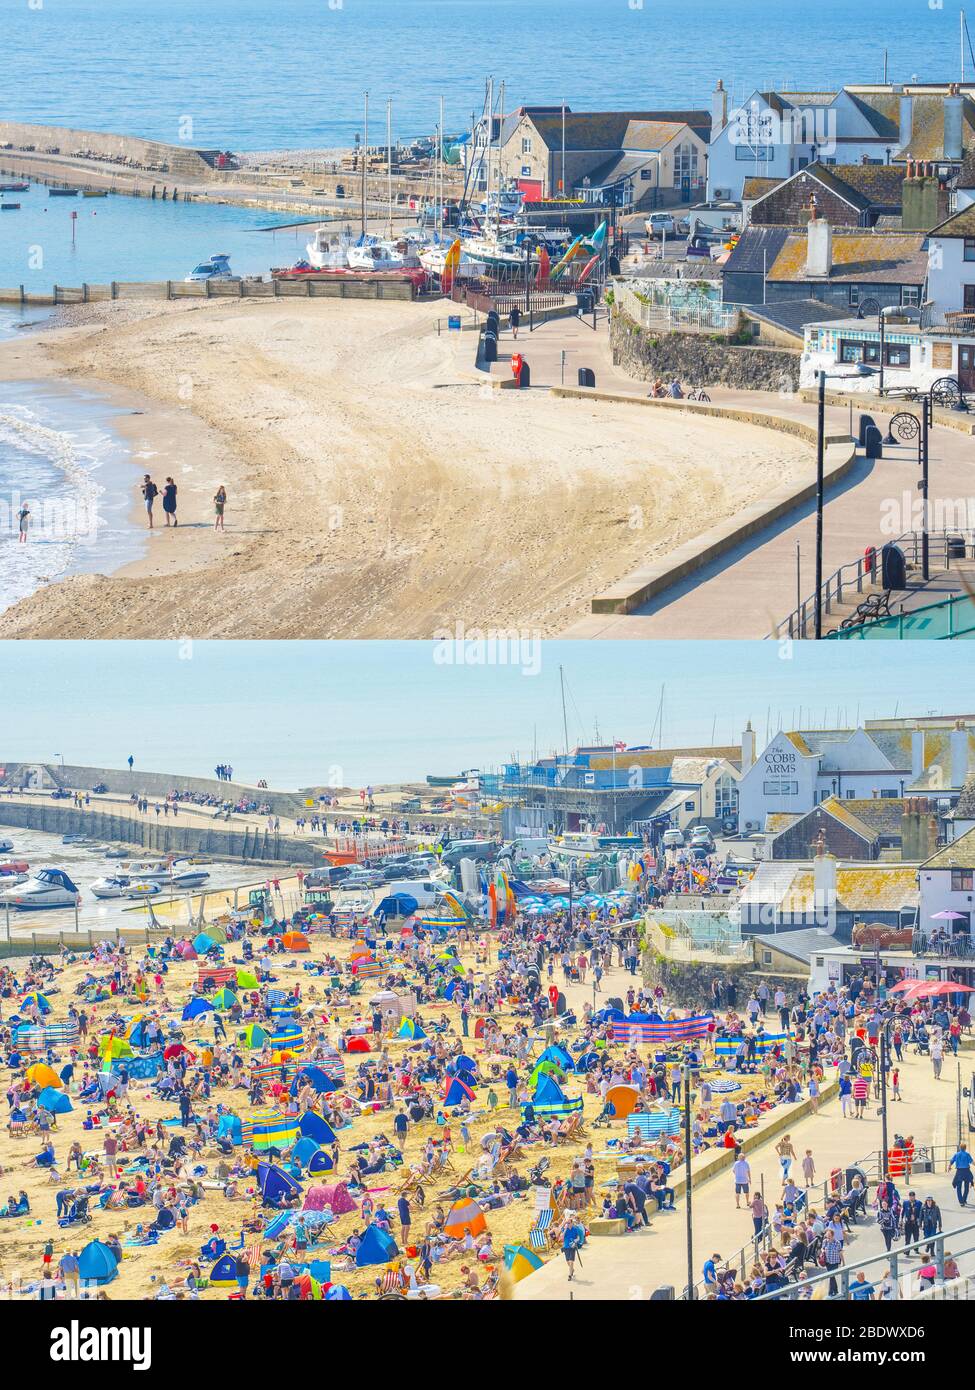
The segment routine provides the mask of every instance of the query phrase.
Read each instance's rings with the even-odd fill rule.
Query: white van
[[[416,900],[418,907],[424,908],[436,906],[444,890],[444,884],[435,882],[431,880],[398,879],[385,882],[382,896],[391,896],[395,894],[405,894]]]
[[[551,847],[547,838],[541,837],[517,836],[503,847],[505,851],[509,851],[511,855],[530,858],[545,856],[551,854]]]

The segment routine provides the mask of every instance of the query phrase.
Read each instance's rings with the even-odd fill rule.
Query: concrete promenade
[[[809,599],[814,587],[815,506],[810,501],[629,614],[588,614],[561,635],[574,638],[763,638],[801,599]],[[876,545],[919,526],[917,445],[885,446],[885,458],[871,462],[860,456],[848,476],[827,494],[824,516],[824,577],[861,556],[868,545]],[[520,351],[530,364],[532,388],[562,385],[562,350],[566,352],[564,385],[575,387],[579,367],[591,367],[596,374],[596,390],[646,399],[650,387],[612,366],[606,315],[600,316],[595,333],[589,320],[566,318],[548,320],[529,333],[524,319],[516,346],[504,326],[491,378],[509,380],[511,350]],[[970,435],[935,425],[930,434],[930,490],[934,529],[941,529],[939,513],[950,530],[975,509],[972,487],[973,444]],[[816,405],[796,395],[737,390],[719,386],[707,388],[712,404],[796,421],[816,430]],[[829,405],[826,410],[826,435],[835,436],[854,430],[860,410],[870,413],[885,431],[890,417],[899,407],[868,401]],[[695,405],[664,402],[647,409],[693,410]],[[720,424],[715,425],[716,450],[720,451]],[[810,449],[810,470],[816,461]]]
[[[676,1211],[653,1216],[650,1229],[618,1237],[592,1236],[583,1250],[575,1281],[569,1285],[562,1255],[550,1257],[544,1267],[515,1286],[517,1300],[644,1300],[660,1285],[672,1285],[678,1297],[687,1282],[686,1224],[683,1197],[678,1193]],[[781,1189],[780,1165],[773,1147],[784,1131],[789,1133],[800,1161],[806,1148],[813,1150],[817,1183],[828,1179],[832,1168],[843,1168],[881,1149],[881,1122],[872,1101],[863,1120],[844,1119],[837,1098],[822,1103],[819,1112],[777,1128],[747,1154],[754,1186],[762,1187],[771,1210]],[[910,1054],[901,1068],[902,1102],[889,1102],[889,1131],[913,1135],[916,1145],[954,1145],[957,1138],[955,1115],[956,1061],[950,1057],[945,1059],[941,1081],[935,1081],[930,1060]],[[704,1261],[715,1252],[727,1260],[749,1241],[754,1230],[748,1207],[736,1209],[731,1171],[724,1169],[693,1189],[694,1275],[700,1281]],[[932,1194],[941,1206],[945,1230],[975,1223],[975,1207],[961,1210],[944,1171],[932,1175],[916,1174],[910,1185],[922,1200]],[[845,1264],[855,1269],[858,1261],[884,1251],[884,1243],[870,1210],[869,1219],[854,1226],[845,1254]],[[633,979],[620,970],[606,976],[597,1004],[612,995],[623,996]],[[564,992],[576,1008],[592,1000],[592,987],[570,986]],[[603,1200],[599,1184],[613,1178],[612,1165],[597,1163],[597,1192]],[[969,1084],[970,1060],[962,1059],[962,1084]],[[962,1262],[962,1272],[975,1271],[974,1258]],[[593,1131],[593,1148],[599,1153],[601,1131]],[[975,1231],[962,1242],[975,1245]],[[909,1188],[902,1181],[897,1185],[903,1196]]]

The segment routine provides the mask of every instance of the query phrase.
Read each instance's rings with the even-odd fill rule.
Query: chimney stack
[[[963,721],[958,719],[950,736],[950,773],[952,789],[961,789],[966,782],[968,770],[968,747],[969,739],[968,732]]]
[[[822,931],[835,935],[837,915],[837,867],[835,858],[826,850],[824,832],[820,831],[816,846],[817,852],[813,863],[814,875],[814,907],[817,927]]]
[[[722,79],[718,79],[715,90],[712,95],[711,140],[727,125],[727,93],[724,88]]]
[[[745,773],[754,765],[756,758],[756,736],[749,721],[745,730],[742,735],[741,746],[741,774]]]
[[[829,278],[832,261],[831,228],[827,220],[818,218],[815,197],[810,201],[809,218],[806,229],[807,239],[806,274],[811,278]]]

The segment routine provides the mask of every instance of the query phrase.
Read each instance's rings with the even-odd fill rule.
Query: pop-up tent
[[[67,1094],[49,1086],[40,1092],[37,1103],[42,1108],[53,1114],[62,1114],[71,1112],[73,1107]]]
[[[486,1222],[482,1210],[473,1199],[463,1199],[454,1203],[448,1212],[443,1231],[453,1239],[460,1239],[469,1232],[473,1237],[481,1234],[486,1228]]]
[[[541,1117],[560,1117],[583,1111],[582,1096],[572,1099],[568,1098],[562,1089],[552,1077],[543,1074],[539,1079],[532,1100],[532,1104],[536,1114]]]
[[[301,1088],[309,1083],[320,1094],[327,1094],[338,1089],[338,1083],[329,1076],[320,1066],[303,1066],[297,1073],[291,1087],[291,1094],[296,1096]]]
[[[302,1137],[295,1145],[291,1155],[292,1160],[303,1165],[310,1175],[316,1175],[331,1171],[334,1167],[334,1163],[331,1157],[322,1150],[315,1139],[308,1137]]]
[[[266,1203],[276,1205],[280,1203],[281,1199],[289,1196],[300,1195],[302,1188],[299,1182],[277,1165],[259,1163],[257,1173],[258,1186]]]
[[[250,1024],[243,1031],[242,1038],[245,1046],[253,1050],[261,1049],[269,1040],[269,1035],[265,1029],[257,1024]]]
[[[227,1140],[234,1145],[240,1144],[242,1140],[242,1127],[240,1118],[236,1115],[227,1113],[218,1117],[217,1135],[221,1139]]]
[[[310,951],[310,944],[307,937],[301,931],[292,931],[283,933],[282,940],[283,944],[286,950],[295,953],[302,953]]]
[[[205,954],[216,944],[210,936],[201,931],[194,939],[192,944],[194,949],[199,956]]]
[[[238,996],[226,986],[215,993],[212,1003],[215,1009],[223,1011],[229,1010],[235,1005],[239,1004]]]
[[[63,1083],[55,1071],[48,1064],[39,1062],[34,1064],[27,1069],[26,1076],[28,1082],[41,1088],[49,1088],[60,1089]]]
[[[356,1252],[355,1261],[357,1267],[388,1263],[398,1256],[398,1249],[392,1237],[374,1225],[370,1225],[363,1234],[361,1242]]]
[[[627,1118],[634,1111],[639,1100],[639,1092],[638,1088],[629,1084],[621,1083],[612,1087],[607,1091],[605,1099],[607,1104],[612,1106],[614,1115],[618,1119]]]
[[[544,1262],[532,1251],[524,1245],[516,1244],[505,1246],[504,1251],[504,1268],[510,1272],[513,1282],[518,1282],[529,1274],[540,1268]]]
[[[182,1012],[182,1021],[190,1021],[207,1012],[213,1011],[213,1005],[208,1001],[201,997],[194,997],[187,1003]]]
[[[404,1018],[401,1023],[397,1036],[403,1038],[418,1040],[425,1039],[427,1035],[420,1020],[416,1019]]]
[[[93,1240],[79,1252],[79,1278],[82,1284],[96,1284],[101,1285],[109,1283],[117,1274],[118,1263],[114,1254],[108,1246],[97,1240]]]
[[[301,1136],[312,1139],[319,1145],[330,1145],[336,1143],[336,1136],[333,1129],[323,1117],[314,1111],[306,1111],[301,1117],[298,1123],[298,1129]]]
[[[305,1196],[304,1209],[308,1211],[320,1211],[327,1207],[337,1216],[357,1209],[356,1204],[343,1182],[330,1185],[313,1186],[309,1188]]]
[[[461,1105],[465,1100],[469,1102],[474,1100],[474,1091],[466,1082],[455,1076],[448,1081],[443,1098],[443,1106],[452,1107]]]
[[[217,1287],[237,1286],[237,1263],[235,1257],[229,1254],[225,1253],[216,1261],[209,1275],[209,1285]]]

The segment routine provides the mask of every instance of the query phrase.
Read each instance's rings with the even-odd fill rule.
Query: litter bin
[[[594,298],[591,290],[576,292],[577,308],[577,315],[584,316],[592,313],[594,309]]]
[[[882,548],[882,587],[886,590],[902,590],[906,588],[906,565],[903,552],[893,542],[888,542]]]
[[[578,385],[581,387],[594,388],[596,384],[595,375],[593,370],[586,367],[578,368]]]

